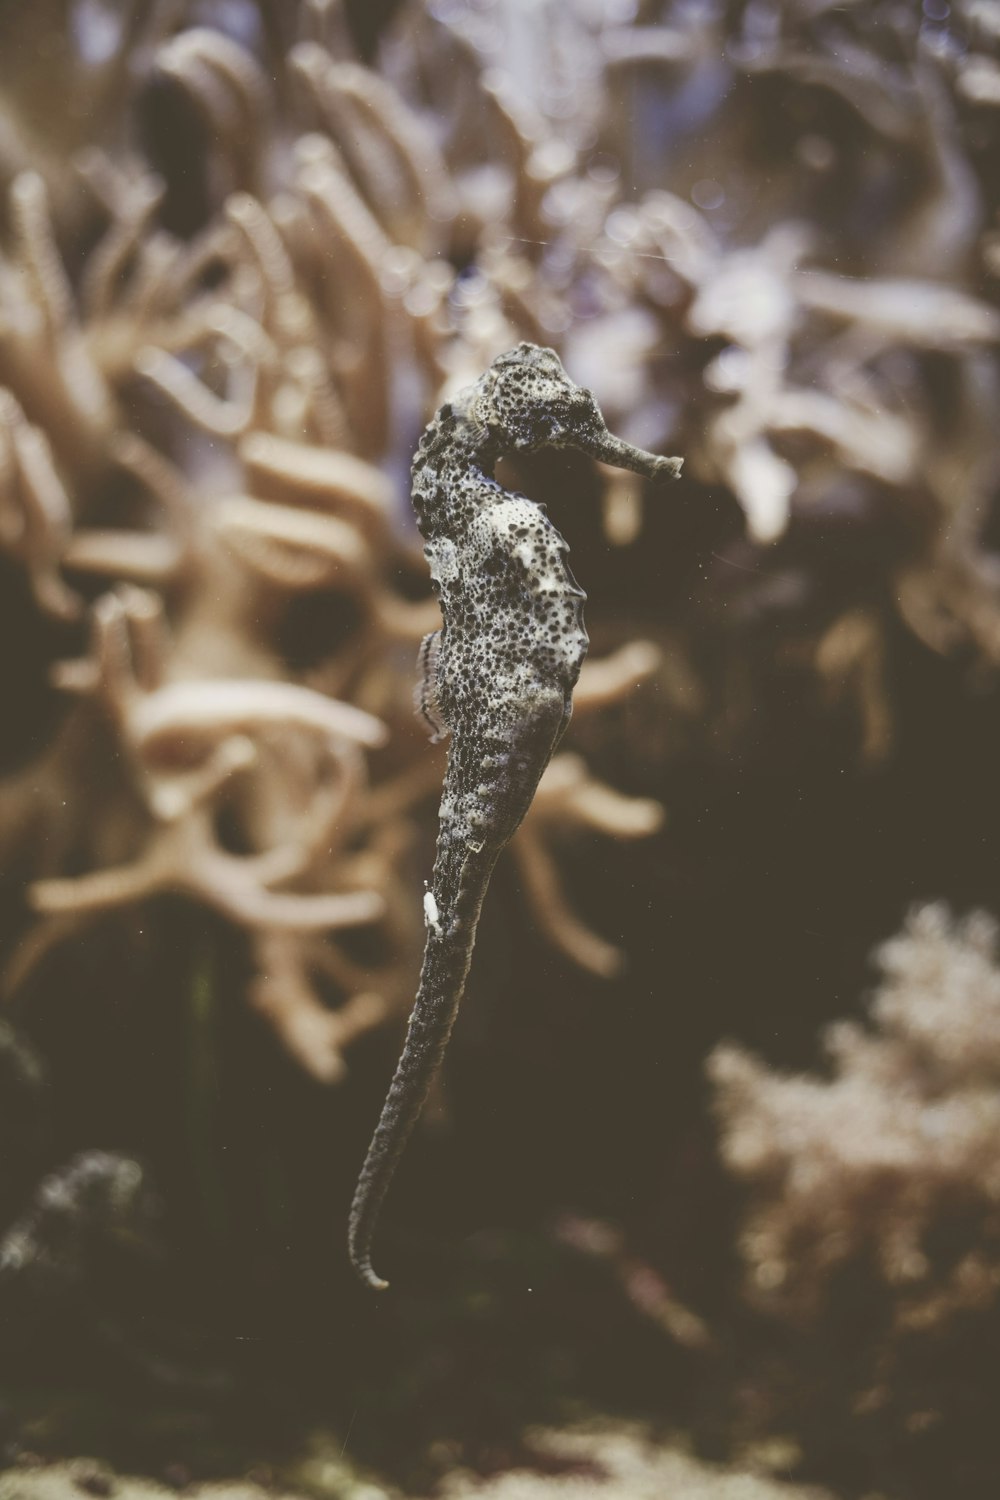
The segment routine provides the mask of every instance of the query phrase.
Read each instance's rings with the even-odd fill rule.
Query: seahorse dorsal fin
[[[438,692],[441,637],[442,632],[440,628],[424,637],[418,652],[418,675],[414,690],[414,704],[416,712],[424,721],[433,743],[445,738],[451,730],[441,711]]]

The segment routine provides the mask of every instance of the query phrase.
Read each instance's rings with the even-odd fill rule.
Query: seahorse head
[[[525,342],[497,357],[479,383],[470,414],[480,429],[488,432],[502,453],[530,450],[546,446],[575,447],[604,462],[633,471],[653,479],[678,477],[682,461],[650,454],[618,439],[608,431],[592,392],[573,383],[555,351]]]
[[[606,430],[592,393],[576,385],[569,377],[555,351],[525,342],[495,359],[483,380],[473,411],[474,419],[491,432],[508,451],[532,449],[547,445],[581,444],[581,440]]]

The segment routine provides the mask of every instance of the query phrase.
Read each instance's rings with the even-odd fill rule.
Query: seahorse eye
[[[576,424],[593,424],[598,419],[598,410],[595,398],[589,390],[581,389],[575,392],[569,404],[571,420]]]

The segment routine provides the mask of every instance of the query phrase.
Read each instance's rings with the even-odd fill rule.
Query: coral
[[[606,204],[587,249],[588,274],[600,284],[604,318],[574,321],[566,333],[566,358],[594,387],[611,423],[640,443],[672,412],[667,445],[689,454],[688,477],[730,492],[744,512],[750,545],[727,546],[708,571],[742,621],[780,627],[811,692],[818,680],[859,720],[859,752],[872,765],[890,756],[895,718],[887,661],[899,618],[927,648],[995,671],[998,659],[996,564],[989,535],[997,481],[995,439],[997,308],[988,277],[997,194],[991,163],[996,113],[984,81],[995,66],[996,34],[978,5],[957,6],[939,19],[881,4],[852,9],[767,4],[724,8],[646,5],[637,25],[608,25],[598,41],[625,110],[607,100],[602,136],[635,193],[632,201]],[[607,491],[609,535],[634,537],[638,513],[621,486]],[[739,642],[729,644],[749,700],[763,696],[759,665]],[[836,570],[841,538],[870,546],[868,565],[846,580]],[[607,377],[602,351],[613,336],[621,355]],[[726,723],[746,732],[746,718],[729,708]],[[758,573],[738,586],[726,567]],[[937,389],[955,391],[955,401],[939,402]]]
[[[44,1347],[54,1325],[63,1344],[81,1346],[89,1355],[110,1354],[135,1370],[165,1376],[167,1369],[148,1348],[148,1331],[130,1306],[135,1284],[142,1285],[162,1255],[162,1206],[139,1162],[121,1152],[82,1151],[41,1180],[26,1208],[0,1238],[0,1306],[4,1320],[7,1357],[18,1361],[30,1382],[37,1347]],[[167,1378],[179,1377],[175,1368]]]
[[[749,1470],[726,1469],[700,1462],[678,1448],[662,1445],[636,1426],[622,1425],[539,1431],[531,1435],[534,1468],[515,1469],[491,1479],[460,1471],[450,1476],[441,1492],[449,1500],[534,1500],[552,1495],[571,1500],[589,1500],[590,1495],[615,1500],[655,1500],[672,1491],[694,1500],[827,1500],[827,1491],[781,1483]],[[259,1500],[270,1493],[287,1500],[302,1494],[330,1495],[331,1500],[402,1500],[403,1492],[353,1468],[331,1440],[297,1463],[289,1476],[265,1485],[254,1479],[218,1480],[210,1484],[190,1483],[184,1487],[198,1500]],[[152,1480],[116,1471],[105,1463],[83,1458],[61,1463],[20,1467],[0,1477],[0,1500],[17,1495],[26,1500],[71,1500],[83,1490],[93,1493],[113,1492],[124,1500],[163,1500],[173,1491]]]
[[[499,288],[530,284],[480,229],[486,298],[480,311],[449,302],[456,276],[444,254],[467,195],[427,122],[388,82],[353,59],[336,7],[305,6],[287,64],[290,89],[277,95],[245,43],[208,24],[144,33],[145,82],[210,135],[203,216],[181,235],[165,225],[178,200],[167,150],[158,176],[118,144],[96,139],[78,158],[92,247],[70,278],[53,196],[40,172],[20,171],[9,186],[9,245],[0,263],[0,547],[27,579],[40,613],[85,630],[78,659],[52,664],[52,681],[76,699],[47,754],[50,775],[71,782],[79,748],[100,734],[120,771],[101,780],[101,821],[62,827],[59,803],[32,778],[32,814],[23,810],[20,778],[9,780],[10,836],[24,852],[25,817],[41,818],[48,842],[43,858],[25,853],[29,905],[38,916],[6,963],[6,990],[17,993],[57,943],[77,939],[87,919],[173,891],[216,910],[246,932],[255,968],[248,995],[305,1069],[324,1081],[342,1076],[344,1047],[405,1004],[417,960],[416,898],[392,867],[412,842],[438,764],[403,727],[410,696],[409,651],[438,619],[433,602],[417,597],[420,575],[392,468],[408,458],[406,437],[441,394],[527,327],[528,315]],[[569,912],[542,829],[559,823],[637,837],[659,823],[652,806],[602,791],[571,758],[554,769],[576,789],[544,800],[519,857],[543,928],[583,966],[610,972],[615,956]],[[528,127],[506,82],[484,85],[513,152],[512,225],[539,228],[542,142],[520,151]],[[362,965],[338,941],[338,933],[368,925],[378,932]],[[294,622],[322,602],[334,624],[311,641]],[[598,704],[629,689],[610,661]]]
[[[117,1239],[130,1247],[151,1247],[151,1236],[157,1205],[138,1163],[110,1152],[81,1153],[64,1167],[43,1180],[29,1210],[12,1225],[0,1243],[0,1282],[8,1296],[12,1282],[16,1284],[20,1298],[35,1296],[41,1301],[51,1299],[51,1285],[57,1286],[59,1298],[92,1291],[101,1258],[107,1255]]]
[[[981,913],[956,923],[941,906],[914,911],[903,933],[879,951],[885,978],[872,1004],[873,1031],[845,1022],[831,1029],[826,1040],[835,1072],[830,1082],[777,1076],[737,1048],[717,1048],[711,1063],[723,1133],[723,1156],[730,1169],[754,1186],[755,1207],[742,1242],[751,1267],[750,1289],[766,1306],[798,1320],[811,1318],[830,1296],[831,1280],[846,1263],[866,1259],[893,1294],[898,1328],[928,1326],[961,1310],[992,1306],[1000,1283],[994,1241],[999,1230],[1000,1183],[990,1147],[1000,1116],[1000,974],[996,967],[996,927]],[[945,1262],[936,1265],[932,1241],[944,1234],[943,1221],[971,1215],[979,1231],[962,1254],[957,1240]]]
[[[0,1496],[7,1500],[19,1495],[29,1500],[73,1500],[82,1492],[94,1494],[114,1494],[122,1500],[169,1500],[176,1487],[150,1477],[117,1470],[101,1460],[81,1457],[58,1463],[42,1465],[36,1462],[14,1467],[0,1476]],[[269,1484],[245,1478],[184,1484],[200,1500],[261,1500],[274,1493],[280,1500],[297,1500],[298,1491],[283,1486],[276,1490]],[[359,1481],[345,1461],[340,1467],[338,1497],[344,1500],[395,1500],[394,1492],[369,1480]]]
[[[538,1473],[524,1467],[484,1480],[460,1473],[448,1477],[442,1492],[449,1500],[469,1500],[481,1496],[486,1500],[533,1500],[551,1495],[571,1500],[588,1500],[592,1496],[607,1496],[609,1500],[659,1500],[663,1495],[676,1494],[692,1500],[829,1500],[828,1492],[816,1488],[789,1485],[747,1468],[725,1468],[701,1462],[679,1448],[658,1442],[636,1425],[621,1424],[532,1433],[531,1450],[537,1466],[551,1472]]]
[[[795,1331],[800,1369],[830,1364],[827,1381],[842,1379],[833,1366],[847,1354],[850,1416],[899,1422],[911,1438],[954,1421],[963,1404],[961,1369],[975,1362],[972,1350],[995,1339],[1000,1293],[1000,1182],[994,1146],[1000,1122],[1000,986],[996,922],[981,912],[957,921],[940,905],[913,910],[901,934],[878,950],[882,981],[870,1005],[871,1025],[840,1022],[826,1034],[833,1075],[828,1079],[780,1075],[735,1046],[719,1046],[710,1059],[724,1163],[746,1188],[747,1210],[740,1238],[747,1298],[756,1310]],[[827,1420],[834,1421],[835,1401],[826,1390]],[[811,1358],[802,1352],[803,1339],[816,1345]]]

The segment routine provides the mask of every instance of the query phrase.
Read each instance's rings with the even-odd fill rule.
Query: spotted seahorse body
[[[681,461],[643,453],[609,434],[592,395],[571,383],[554,351],[525,343],[496,359],[478,382],[440,410],[422,438],[413,465],[413,501],[444,623],[423,643],[417,705],[436,736],[451,735],[441,802],[436,859],[425,906],[427,933],[422,972],[405,1044],[360,1176],[351,1212],[349,1242],[351,1260],[365,1283],[378,1290],[388,1285],[371,1268],[371,1243],[381,1203],[445,1050],[468,974],[482,902],[498,855],[518,827],[570,718],[573,692],[588,645],[582,610],[585,597],[566,564],[567,545],[538,504],[503,489],[492,476],[500,456],[550,446],[574,446],[604,461],[653,477],[676,477]]]

